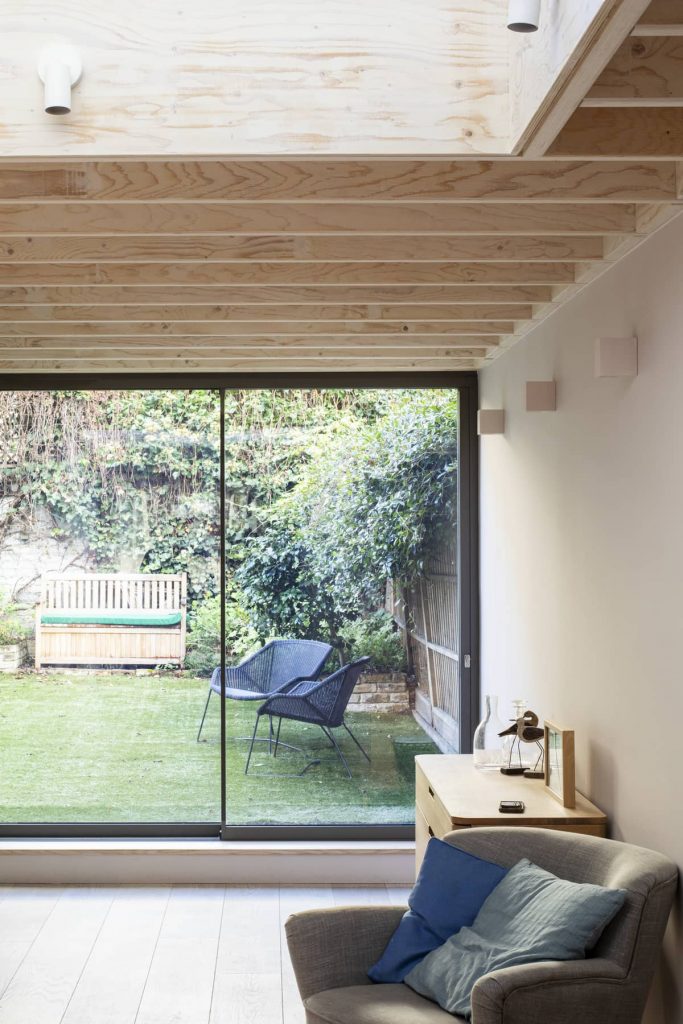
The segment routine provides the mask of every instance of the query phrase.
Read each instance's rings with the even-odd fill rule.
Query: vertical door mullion
[[[221,824],[225,825],[227,818],[226,740],[226,703],[225,698],[226,676],[226,637],[225,633],[226,575],[226,524],[225,491],[226,487],[225,474],[225,388],[220,388],[219,395],[220,435],[219,470],[219,481],[220,491],[219,506],[220,540],[219,548],[220,566],[219,576],[220,604],[220,739],[221,746],[220,755],[221,787]]]
[[[476,379],[460,387],[459,396],[460,415],[459,420],[459,485],[458,506],[460,578],[459,583],[460,630],[459,647],[460,703],[459,728],[459,753],[471,753],[474,728],[479,719],[479,587],[478,583],[479,543],[478,491],[479,485],[479,453],[476,423],[478,399],[478,383]]]

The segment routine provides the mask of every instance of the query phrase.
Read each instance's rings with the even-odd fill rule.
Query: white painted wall
[[[481,375],[481,407],[506,407],[506,435],[481,438],[482,692],[500,694],[507,715],[511,696],[524,696],[538,713],[576,730],[577,785],[609,814],[612,837],[664,851],[683,868],[683,220],[679,218],[577,297]],[[679,900],[669,928],[663,962],[646,1017],[650,1024],[683,1023],[683,898]],[[593,378],[594,338],[633,332],[639,336],[639,376],[634,380]],[[559,404],[556,413],[525,413],[524,381],[556,378]]]

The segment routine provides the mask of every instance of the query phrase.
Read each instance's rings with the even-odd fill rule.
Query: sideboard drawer
[[[418,766],[416,772],[416,804],[427,824],[432,830],[430,834],[440,838],[454,829],[452,820],[430,784]]]
[[[416,811],[415,838],[415,842],[416,862],[419,867],[425,854],[427,844],[434,833],[418,807]]]

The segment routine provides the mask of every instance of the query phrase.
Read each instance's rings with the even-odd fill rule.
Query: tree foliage
[[[348,625],[382,607],[386,579],[408,582],[422,571],[426,555],[444,527],[451,529],[456,518],[458,394],[447,390],[257,390],[226,392],[226,542],[230,599],[226,611],[233,634],[231,654],[238,656],[259,636],[325,637],[348,651],[360,642]],[[197,632],[192,647],[197,665],[214,662],[218,628],[220,423],[218,392],[208,390],[174,391],[0,393],[0,535],[19,520],[29,524],[37,508],[47,511],[53,535],[81,548],[83,563],[108,571],[187,572],[191,628]],[[374,618],[379,647],[393,644],[385,620]]]
[[[422,572],[428,551],[438,542],[441,530],[454,528],[457,505],[458,394],[448,391],[407,391],[394,394],[379,417],[361,422],[348,411],[322,430],[297,485],[277,499],[261,529],[245,547],[245,561],[236,573],[263,632],[276,631],[299,636],[326,635],[343,647],[342,625],[382,606],[387,579],[408,583]]]

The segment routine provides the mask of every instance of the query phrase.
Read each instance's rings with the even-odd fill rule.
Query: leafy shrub
[[[17,618],[8,617],[0,620],[0,647],[14,645],[23,642],[27,634],[27,630]]]
[[[184,664],[188,670],[200,675],[209,675],[220,663],[220,596],[211,596],[197,605],[191,617],[187,643],[188,653]],[[226,658],[228,663],[239,661],[258,646],[258,635],[251,625],[248,613],[241,604],[239,591],[233,587],[228,587],[225,613],[226,633]]]
[[[359,613],[381,607],[385,580],[392,579],[407,584],[422,572],[427,555],[444,528],[453,530],[457,508],[457,461],[458,395],[449,391],[405,392],[398,394],[382,415],[372,422],[341,420],[319,437],[318,446],[298,485],[280,499],[279,504],[299,527],[301,540],[310,551],[311,568],[322,584],[323,577],[331,582],[337,606]]]
[[[333,581],[314,569],[311,552],[303,539],[298,525],[285,514],[271,513],[260,534],[247,542],[245,560],[235,573],[260,637],[275,636],[286,638],[325,640],[333,644],[337,641],[339,628],[345,617],[334,592]]]
[[[13,602],[0,592],[0,647],[14,645],[23,642],[27,635],[28,631],[16,615],[19,606]]]
[[[365,617],[346,624],[339,630],[344,644],[344,654],[346,661],[366,656],[371,658],[371,668],[378,671],[405,671],[406,665],[405,652],[401,636],[396,627],[390,614],[385,611],[379,610]]]

